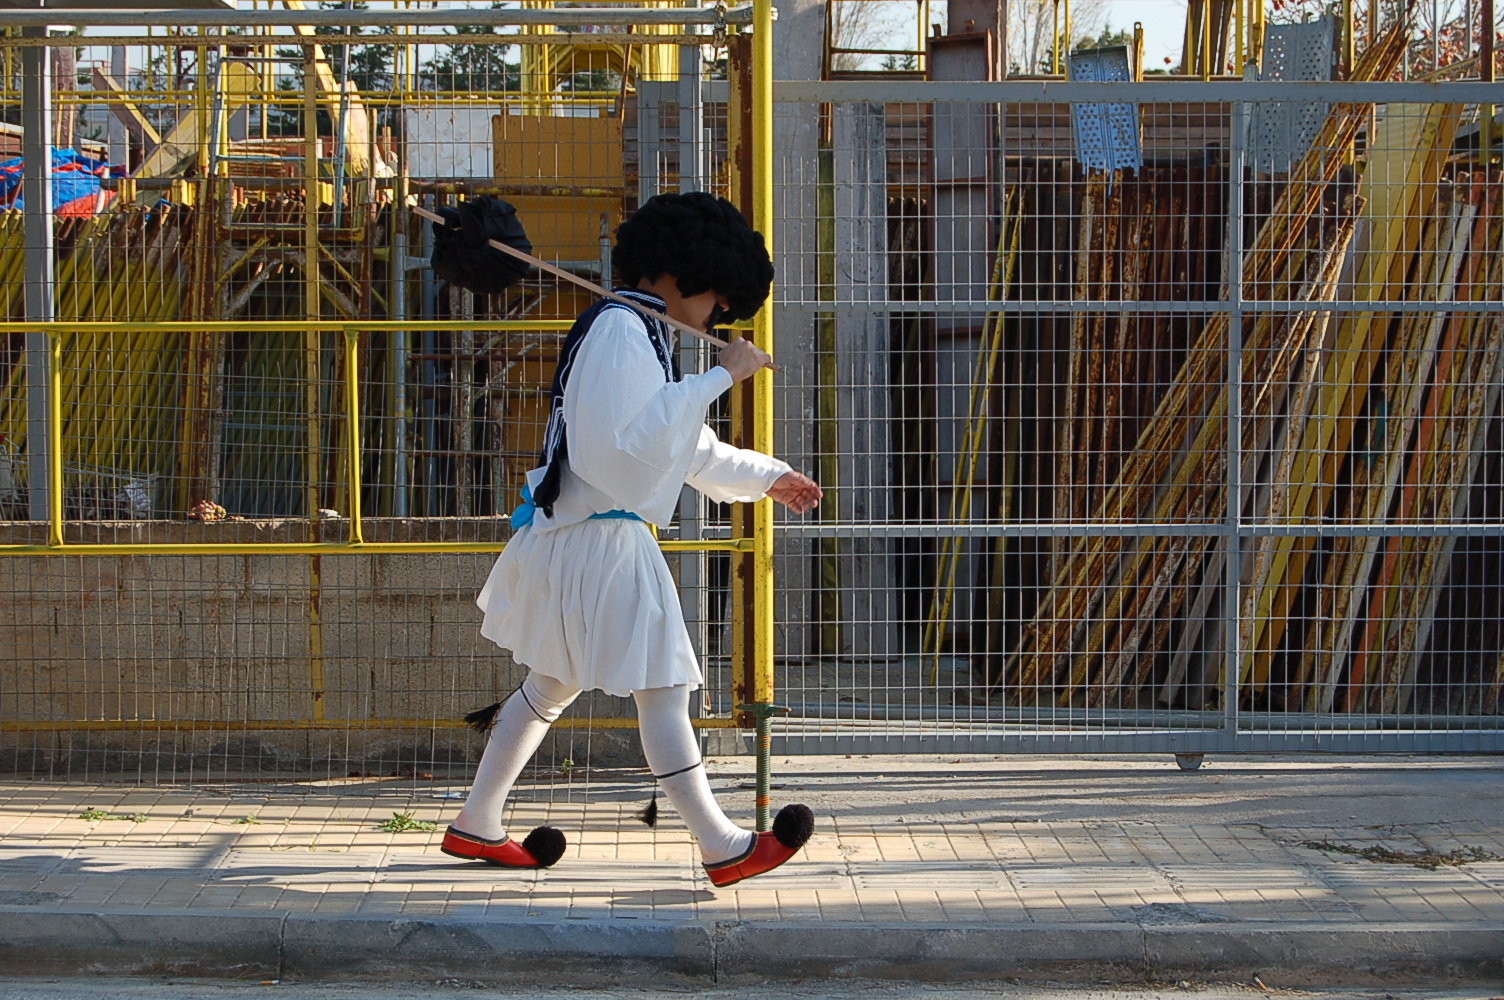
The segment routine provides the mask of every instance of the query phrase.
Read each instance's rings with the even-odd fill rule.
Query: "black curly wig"
[[[774,271],[764,240],[729,201],[701,191],[682,194],[661,194],[648,199],[618,230],[611,260],[621,282],[634,287],[644,278],[653,281],[666,274],[675,276],[680,293],[688,297],[712,290],[727,298],[731,308],[719,318],[723,323],[751,318],[768,297]]]

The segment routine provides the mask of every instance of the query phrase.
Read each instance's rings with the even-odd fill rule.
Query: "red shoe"
[[[481,860],[496,866],[517,869],[539,869],[551,867],[562,857],[566,844],[563,833],[551,827],[541,826],[532,831],[520,845],[506,836],[496,840],[486,839],[467,834],[450,825],[446,831],[440,850],[447,855],[468,860]]]
[[[747,878],[773,870],[787,861],[807,842],[813,830],[813,817],[811,811],[804,805],[791,805],[783,807],[775,818],[772,830],[758,833],[750,849],[738,858],[704,866],[712,884],[718,887],[727,887]]]

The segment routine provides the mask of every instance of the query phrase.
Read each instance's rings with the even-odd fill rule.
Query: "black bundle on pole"
[[[433,222],[434,242],[430,263],[435,273],[450,284],[477,293],[500,292],[525,277],[529,271],[526,264],[489,245],[488,241],[493,240],[531,254],[532,247],[513,205],[492,195],[466,199],[456,207],[441,207],[436,210],[445,220],[443,224]]]

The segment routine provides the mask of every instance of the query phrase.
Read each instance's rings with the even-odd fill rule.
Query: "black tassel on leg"
[[[470,712],[463,718],[468,726],[478,732],[485,733],[490,731],[502,706],[502,702],[496,702],[490,706]]]
[[[647,806],[641,810],[635,815],[638,819],[650,828],[656,828],[658,814],[657,791],[656,781],[653,794]]]
[[[655,783],[652,797],[648,805],[637,814],[637,818],[651,828],[656,826],[658,810],[657,804],[658,784],[661,780],[679,775],[701,766],[704,761],[697,761],[694,763],[667,773],[653,775]]]
[[[637,818],[651,828],[656,827],[658,812],[657,800],[660,781],[692,770],[703,765],[703,761],[697,761],[694,763],[667,773],[653,775],[655,783],[652,797],[646,807],[637,813]]]

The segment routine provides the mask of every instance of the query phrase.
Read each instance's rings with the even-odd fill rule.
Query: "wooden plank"
[[[1210,511],[1204,489],[1196,499],[1187,498],[1186,485],[1214,482],[1207,475],[1225,455],[1208,435],[1219,432],[1225,417],[1225,401],[1220,399],[1226,316],[1212,316],[1124,466],[1101,509],[1124,513],[1154,508],[1162,521],[1167,513]],[[1091,617],[1114,620],[1125,602],[1122,592],[1142,578],[1117,568],[1129,546],[1119,538],[1085,537],[1076,541],[1007,667],[1021,687],[1036,688],[1053,676],[1058,658],[1069,651],[1079,622]],[[1320,208],[1320,193],[1332,182],[1367,108],[1343,105],[1328,120],[1322,139],[1299,165],[1296,180],[1287,187],[1255,241],[1241,277],[1247,287],[1258,289],[1261,281],[1282,290],[1295,285],[1309,253],[1300,237]],[[1382,77],[1393,71],[1402,50],[1403,36],[1394,29],[1369,51],[1355,74],[1358,78]],[[1246,346],[1259,366],[1271,364],[1269,352],[1269,323],[1259,323]],[[1139,546],[1138,566],[1161,566]],[[1072,696],[1069,687],[1059,697],[1063,703]]]
[[[505,198],[513,204],[533,246],[534,255],[549,261],[599,261],[603,254],[603,238],[609,240],[622,219],[622,201],[617,196],[591,196],[509,195]]]
[[[209,128],[210,123],[197,111],[189,111],[167,134],[133,174],[134,178],[153,178],[174,176],[182,172],[186,161],[198,155],[200,130]],[[259,94],[261,83],[255,72],[244,61],[228,60],[221,64],[221,84],[226,115],[232,114],[249,103],[254,95]]]
[[[563,185],[595,186],[618,188],[624,185],[622,125],[620,119],[499,114],[492,117],[493,160],[495,177],[502,185],[509,182],[528,183],[548,182]]]
[[[95,91],[108,95],[105,100],[110,111],[122,124],[128,133],[147,155],[161,143],[161,137],[135,104],[125,96],[125,89],[97,64],[92,69],[92,84]]]

